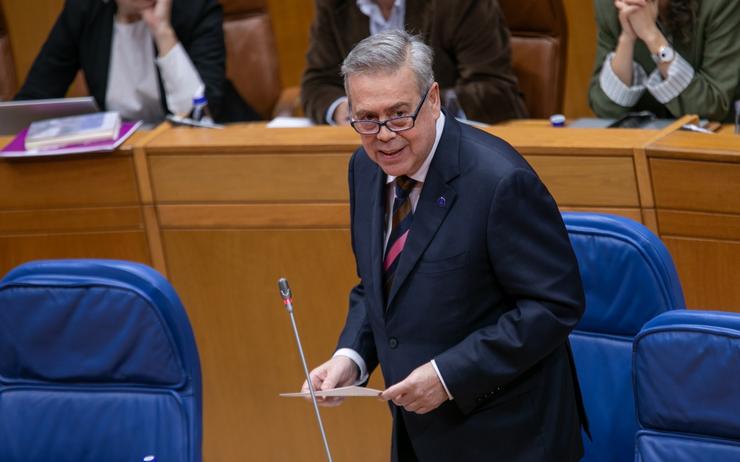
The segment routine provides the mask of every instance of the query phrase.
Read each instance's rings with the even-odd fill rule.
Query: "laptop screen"
[[[33,122],[39,120],[98,112],[99,109],[93,97],[79,97],[77,98],[65,98],[0,102],[0,135],[14,135],[26,128]]]

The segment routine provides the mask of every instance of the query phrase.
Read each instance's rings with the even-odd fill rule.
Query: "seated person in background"
[[[181,1],[165,0],[67,0],[61,13],[15,99],[37,99],[63,97],[78,71],[82,68],[89,91],[103,110],[118,111],[125,119],[140,119],[150,123],[161,121],[167,113],[186,115],[191,111],[193,97],[204,92],[214,119],[223,121],[255,119],[259,117],[238,97],[238,109],[233,109],[235,91],[225,77],[225,50],[221,8],[216,0],[191,0]],[[224,107],[229,102],[233,107]]]
[[[434,73],[442,89],[443,104],[451,115],[488,123],[527,116],[526,108],[511,65],[510,35],[497,0],[316,0],[316,16],[312,25],[306,68],[302,78],[301,97],[306,115],[318,123],[347,124],[349,115],[348,106],[340,73],[340,65],[353,46],[364,38],[382,31],[395,29],[421,35],[434,52]]]
[[[594,0],[598,29],[598,39],[595,66],[589,92],[590,105],[598,117],[617,118],[631,111],[649,110],[660,117],[675,118],[688,114],[695,114],[711,120],[728,121],[732,119],[732,105],[734,100],[740,99],[740,0]]]

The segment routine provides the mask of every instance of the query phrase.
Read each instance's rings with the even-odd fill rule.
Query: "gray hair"
[[[345,92],[349,95],[348,82],[349,76],[359,74],[369,74],[381,72],[394,73],[407,64],[416,76],[419,93],[422,94],[430,88],[434,81],[432,65],[433,61],[433,50],[422,41],[420,37],[400,30],[388,30],[365,38],[352,49],[343,62],[341,69],[341,73],[344,79]]]

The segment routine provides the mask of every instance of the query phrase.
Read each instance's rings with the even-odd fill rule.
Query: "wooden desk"
[[[48,258],[95,257],[127,259],[149,263],[149,250],[145,233],[132,157],[135,137],[113,154],[86,155],[78,157],[56,157],[4,160],[0,161],[0,259],[0,273],[4,274],[12,268],[28,260]],[[11,138],[6,136],[0,143],[3,147]]]
[[[672,253],[681,278],[688,306],[698,308],[740,311],[740,286],[737,275],[740,268],[740,137],[733,134],[701,134],[686,132],[674,132],[651,144],[647,150],[653,182],[660,235]]]
[[[204,398],[204,457],[209,462],[241,460],[280,461],[320,461],[324,453],[309,402],[277,398],[279,392],[297,390],[303,379],[289,320],[278,297],[276,282],[280,276],[288,277],[295,293],[296,315],[309,362],[314,366],[331,355],[346,314],[347,293],[357,279],[350,247],[346,179],[348,158],[360,141],[350,128],[268,129],[262,124],[232,126],[222,131],[161,127],[132,139],[116,154],[0,162],[0,272],[32,258],[81,257],[123,258],[150,263],[169,277],[186,305],[196,335],[203,368]],[[660,131],[581,129],[557,129],[532,123],[492,127],[487,130],[511,143],[533,164],[563,209],[608,211],[640,220],[662,235],[675,259],[690,306],[740,310],[740,293],[733,279],[740,266],[740,153],[737,136],[674,132],[675,126]],[[339,408],[322,410],[335,460],[385,461],[389,457],[390,417],[385,404],[357,398]],[[378,376],[370,384],[382,388]]]

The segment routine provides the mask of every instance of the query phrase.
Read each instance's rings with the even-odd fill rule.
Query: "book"
[[[57,148],[72,144],[83,144],[104,141],[112,141],[118,137],[121,125],[120,115],[116,112],[100,112],[96,113],[49,119],[32,122],[27,132],[24,144],[26,150]]]
[[[136,122],[122,122],[117,138],[112,140],[72,144],[57,148],[37,149],[27,150],[25,147],[25,140],[29,128],[23,130],[0,151],[0,158],[20,158],[46,156],[67,155],[98,152],[103,152],[115,150],[141,126],[142,122],[138,121]]]

